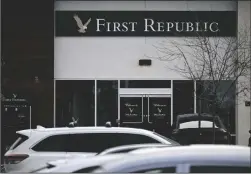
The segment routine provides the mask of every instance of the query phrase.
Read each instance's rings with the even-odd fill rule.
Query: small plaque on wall
[[[250,106],[251,102],[249,101],[245,101],[245,106]]]

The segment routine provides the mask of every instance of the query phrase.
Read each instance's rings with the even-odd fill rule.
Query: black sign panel
[[[122,124],[123,122],[132,123],[142,123],[142,98],[140,97],[120,97],[120,113]]]
[[[19,99],[13,98],[15,99],[4,99],[2,102],[2,115],[3,127],[7,129],[8,128],[17,128],[18,130],[23,129],[29,129],[30,127],[30,106],[28,102],[24,99]]]
[[[56,11],[55,24],[55,32],[56,36],[129,36],[196,36],[200,35],[209,36],[236,36],[237,22],[236,11]]]
[[[151,97],[149,99],[149,122],[151,123],[162,120],[163,122],[170,123],[171,115],[171,99],[169,98]]]

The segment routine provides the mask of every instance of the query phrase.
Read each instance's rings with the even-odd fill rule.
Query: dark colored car
[[[212,115],[203,113],[204,114],[197,115],[199,114],[190,114],[178,115],[177,118],[176,122],[172,125],[172,138],[178,142],[182,145],[197,144],[229,144],[228,140],[230,137],[230,135],[226,128],[222,122],[219,116],[215,116],[213,117]],[[213,129],[213,119],[214,121],[214,128],[216,129]],[[214,130],[215,132],[215,140],[214,137]]]

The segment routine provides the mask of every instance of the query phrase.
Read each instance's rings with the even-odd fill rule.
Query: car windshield
[[[164,139],[169,142],[172,144],[170,145],[181,145],[179,143],[173,140],[159,134],[155,132],[153,132],[154,134],[162,138],[163,139]]]
[[[189,116],[187,117],[183,117],[178,119],[177,126],[180,129],[197,128],[198,128],[200,123],[200,127],[203,128],[212,128],[213,126],[213,117],[211,116],[200,116],[202,117],[196,116]],[[218,117],[220,116],[215,116],[215,128],[221,128],[225,129],[225,127],[220,118]]]

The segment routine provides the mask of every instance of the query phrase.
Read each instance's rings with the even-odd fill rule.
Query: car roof
[[[181,114],[176,117],[181,118],[186,118],[193,117],[197,117],[200,115],[197,113],[190,113],[188,114]],[[214,117],[210,114],[205,113],[201,113],[200,116],[205,117],[209,117],[211,118]]]
[[[148,143],[146,144],[137,144],[127,145],[119,146],[107,149],[100,153],[100,155],[111,153],[118,151],[125,150],[126,150],[129,149],[127,150],[138,148],[142,148],[157,147],[163,147],[172,146],[172,144],[168,144],[154,143]]]
[[[87,131],[101,131],[118,132],[131,132],[142,133],[146,133],[148,134],[153,132],[143,129],[136,128],[120,127],[103,127],[99,126],[101,127],[67,127],[49,128],[45,128],[31,129],[27,129],[18,131],[16,132],[20,134],[29,135],[31,132],[44,133],[42,132],[47,133],[54,132],[52,133],[59,132],[70,132]]]
[[[189,114],[182,114],[177,116],[177,120],[182,121],[184,121],[194,119],[198,119],[199,117],[198,113],[193,113]],[[211,119],[209,120],[213,119],[213,116],[211,114],[205,113],[201,113],[200,116],[202,119]],[[217,115],[214,116],[218,119],[219,119],[219,116]]]
[[[112,163],[106,163],[101,167],[107,172],[119,172],[121,168],[125,169],[129,169],[135,166],[141,166],[152,165],[160,163],[164,163],[187,162],[202,162],[202,160],[206,161],[221,162],[223,161],[235,164],[241,163],[240,164],[246,163],[244,164],[250,165],[250,148],[245,146],[225,145],[192,145],[190,146],[179,146],[163,148],[158,148],[152,149],[152,152],[137,155],[132,157],[128,156],[122,159],[123,160],[118,160]],[[127,171],[120,171],[123,172],[129,172]],[[214,157],[217,156],[217,158]]]
[[[148,147],[137,149],[134,150],[129,152],[131,154],[142,154],[151,153],[157,150],[159,150],[159,148],[164,148],[169,147],[169,148],[173,146],[158,146],[160,147],[154,146],[156,147],[152,146],[152,147]]]

